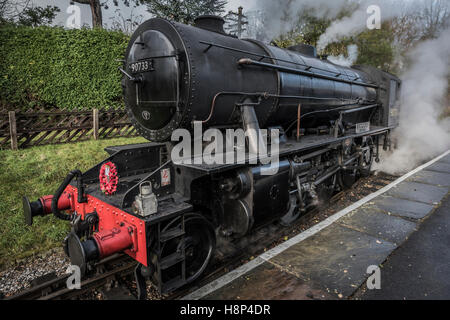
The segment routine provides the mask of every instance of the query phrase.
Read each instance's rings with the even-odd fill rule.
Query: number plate
[[[130,64],[129,66],[131,73],[135,74],[136,73],[140,73],[144,72],[153,71],[154,69],[153,60],[151,59],[144,59],[146,60],[141,60]]]
[[[370,130],[370,122],[365,122],[361,123],[357,123],[356,126],[356,133],[361,133],[366,132]]]

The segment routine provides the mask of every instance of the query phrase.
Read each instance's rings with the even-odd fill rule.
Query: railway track
[[[72,290],[67,288],[67,281],[70,275],[68,274],[60,276],[36,285],[17,294],[6,298],[5,300],[46,300],[73,299],[79,297],[93,290],[112,283],[132,274],[136,266],[136,262],[127,256],[122,254],[118,255],[115,255],[101,261],[94,265],[94,274],[80,282],[80,289]]]
[[[365,179],[360,179],[354,187],[358,188],[358,184],[364,184],[365,180],[372,180],[369,187],[365,186],[355,195],[355,188],[339,192],[330,199],[326,207],[316,208],[309,211],[296,221],[293,225],[286,227],[276,224],[263,226],[253,232],[251,238],[243,243],[234,244],[233,250],[223,254],[207,270],[206,275],[187,288],[159,298],[164,299],[177,299],[197,289],[219,277],[255,256],[285,240],[286,235],[291,235],[295,232],[300,232],[315,223],[311,221],[319,212],[329,210],[337,211],[342,207],[346,207],[350,203],[362,198],[386,185],[392,181],[393,177],[385,175],[377,178],[373,176]],[[68,289],[66,283],[69,275],[65,275],[45,281],[10,297],[6,297],[6,300],[45,300],[78,299],[96,290],[120,284],[130,295],[135,293],[124,284],[134,281],[131,278],[137,263],[126,255],[121,254],[112,256],[97,263],[91,272],[91,276],[81,281],[81,289],[74,290]],[[332,208],[341,201],[340,208]]]

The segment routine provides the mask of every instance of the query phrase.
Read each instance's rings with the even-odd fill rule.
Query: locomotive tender
[[[50,214],[71,222],[72,230],[65,240],[64,247],[73,264],[80,266],[82,273],[88,272],[92,262],[122,251],[139,262],[135,272],[140,298],[145,297],[146,280],[150,280],[162,293],[170,292],[198,278],[213,258],[217,239],[221,237],[231,241],[244,237],[256,228],[277,220],[287,226],[310,208],[327,199],[337,190],[351,186],[359,176],[368,174],[373,160],[379,158],[379,146],[390,147],[390,131],[398,125],[400,81],[397,77],[372,67],[363,66],[343,67],[318,58],[313,47],[304,45],[283,49],[250,39],[239,39],[224,32],[222,17],[202,16],[191,26],[156,18],[144,22],[131,37],[123,67],[122,87],[128,115],[136,129],[149,143],[105,148],[111,156],[84,173],[75,170],[70,173],[55,193],[32,202],[23,197],[25,221],[31,225],[34,217]],[[208,164],[204,163],[174,163],[171,159],[171,151],[175,143],[170,138],[175,129],[182,128],[192,131],[195,123],[224,132],[231,128],[241,128],[250,132],[244,144],[232,140],[234,150],[256,150],[259,143],[266,143],[267,149],[273,142],[268,133],[265,140],[258,129],[279,130],[279,165],[276,173],[266,176],[262,172],[266,165],[259,159],[257,163]]]

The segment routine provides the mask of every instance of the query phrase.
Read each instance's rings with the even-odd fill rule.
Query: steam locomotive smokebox
[[[210,15],[204,15],[197,17],[194,21],[194,26],[200,28],[210,31],[225,34],[225,32],[223,26],[225,22],[224,19],[218,16]]]

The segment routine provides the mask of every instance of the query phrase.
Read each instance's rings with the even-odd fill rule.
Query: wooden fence
[[[136,131],[129,121],[125,111],[101,110],[95,109],[91,111],[69,112],[65,111],[43,112],[17,112],[13,111],[5,112],[0,112],[0,149],[10,148],[15,150],[32,146],[82,141],[92,139],[104,139],[108,138],[137,136]]]

